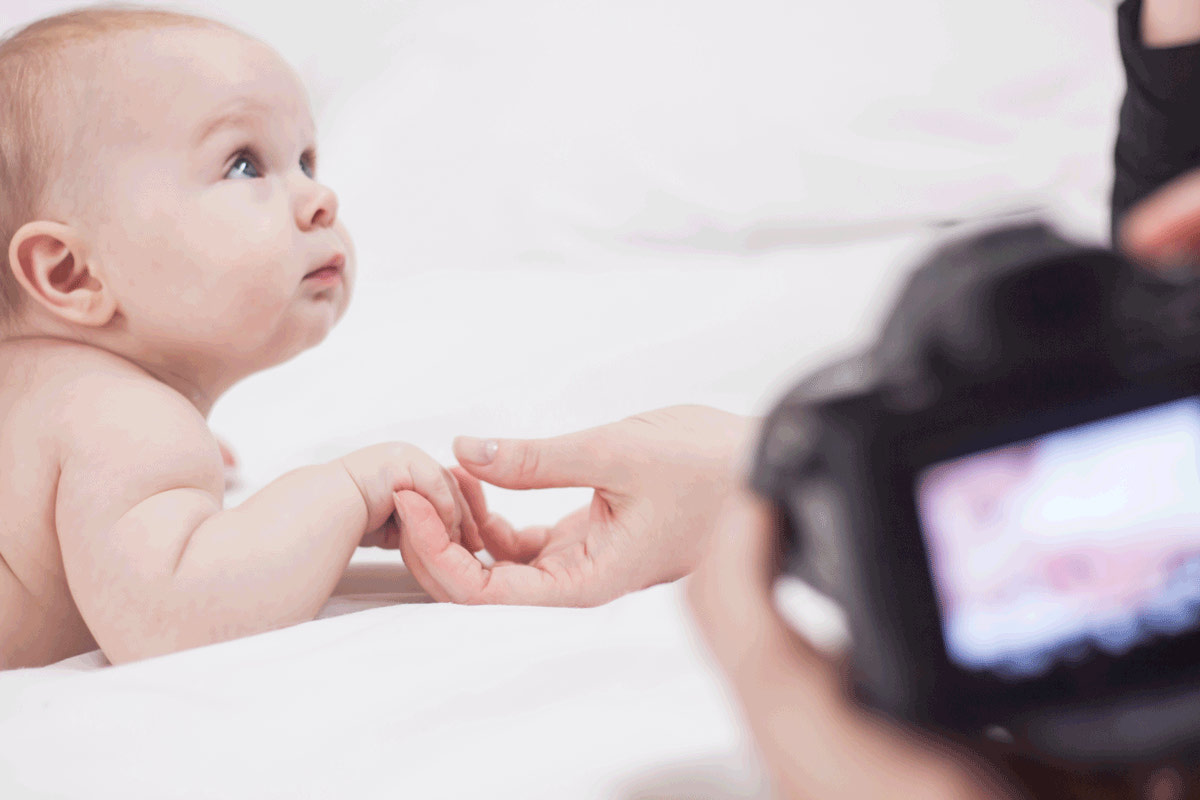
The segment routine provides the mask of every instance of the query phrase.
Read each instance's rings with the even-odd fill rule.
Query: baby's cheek
[[[215,327],[223,329],[242,340],[263,341],[275,327],[290,298],[278,281],[273,281],[250,269],[229,273],[211,295],[217,299]]]
[[[293,293],[284,291],[277,281],[262,280],[244,282],[239,290],[230,297],[231,309],[237,316],[247,318],[251,323],[260,322],[265,327],[269,327],[273,320],[277,320],[290,301]]]

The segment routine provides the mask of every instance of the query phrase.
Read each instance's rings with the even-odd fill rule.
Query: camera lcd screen
[[[1200,399],[1190,397],[931,465],[918,474],[915,489],[919,522],[926,542],[948,656],[961,667],[992,672],[1011,680],[1040,676],[1059,663],[1080,661],[1099,651],[1117,657],[1152,639],[1193,631],[1200,626]]]

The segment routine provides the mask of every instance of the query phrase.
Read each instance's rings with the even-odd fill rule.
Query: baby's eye
[[[261,175],[251,159],[246,154],[241,154],[236,157],[230,167],[225,176],[227,178],[259,178]]]
[[[315,179],[315,159],[310,156],[306,155],[301,157],[300,162],[301,169],[304,174],[311,179]]]

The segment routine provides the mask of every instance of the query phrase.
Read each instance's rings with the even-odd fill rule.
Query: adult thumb
[[[602,427],[556,437],[539,439],[483,439],[461,436],[453,441],[454,454],[464,469],[481,480],[507,489],[526,489],[576,487],[610,488],[614,475],[614,467],[619,466],[614,456],[619,444]]]
[[[1168,266],[1175,266],[1169,262],[1183,258],[1193,263],[1200,254],[1200,169],[1176,179],[1132,208],[1120,225],[1119,242],[1132,256],[1166,262]]]

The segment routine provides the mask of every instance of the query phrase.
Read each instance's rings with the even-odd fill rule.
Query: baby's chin
[[[281,364],[321,344],[342,319],[349,305],[350,294],[348,286],[342,286],[322,297],[309,296],[292,306],[265,329],[262,314],[252,315],[225,329],[224,336],[227,340],[236,340],[241,346],[234,345],[233,352],[226,350],[241,366],[240,371],[244,374],[250,374]],[[232,332],[240,329],[245,333],[239,336]]]
[[[344,316],[349,304],[348,294],[342,301],[321,308],[313,309],[313,318],[304,320],[305,324],[301,329],[291,332],[281,361],[290,359],[321,344],[338,324]]]
[[[333,327],[332,322],[322,326],[310,325],[290,327],[286,330],[279,330],[266,340],[250,336],[239,345],[228,346],[219,344],[208,354],[210,358],[221,361],[237,374],[238,381],[289,361],[321,344]]]

